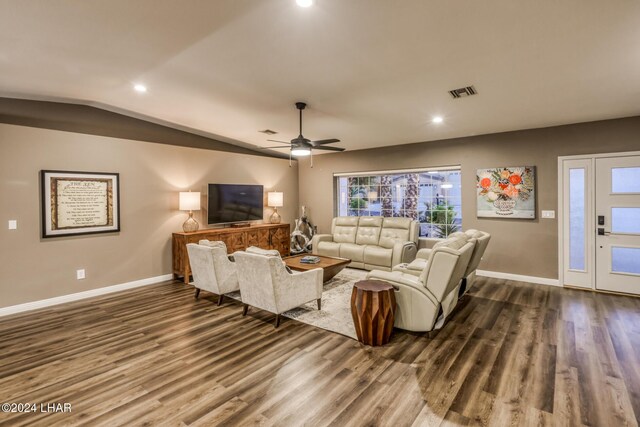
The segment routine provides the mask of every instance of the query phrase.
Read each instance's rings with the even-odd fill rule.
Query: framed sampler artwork
[[[119,173],[114,173],[61,171],[41,170],[42,238],[99,233],[120,232]]]
[[[477,169],[476,187],[477,191],[477,218],[505,218],[536,219],[536,204],[535,197],[536,183],[535,166],[519,166],[517,167],[501,167],[489,169]]]

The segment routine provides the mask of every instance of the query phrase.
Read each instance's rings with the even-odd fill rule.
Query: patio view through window
[[[420,237],[446,237],[453,232],[461,230],[462,219],[461,208],[461,174],[459,169],[449,168],[448,169],[405,172],[373,173],[366,175],[337,176],[338,200],[338,216],[364,216],[409,217],[420,221]]]

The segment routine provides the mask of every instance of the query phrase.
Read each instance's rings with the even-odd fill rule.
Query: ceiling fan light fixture
[[[301,147],[291,148],[291,154],[294,156],[302,157],[303,156],[308,156],[312,153],[310,148]]]
[[[141,93],[145,93],[147,92],[147,88],[145,85],[138,83],[136,84],[134,84],[133,88],[136,92]]]

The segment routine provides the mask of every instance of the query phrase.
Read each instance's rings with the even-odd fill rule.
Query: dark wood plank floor
[[[46,426],[57,425],[373,425],[398,426],[423,425],[565,425],[610,426],[637,425],[640,418],[640,299],[481,278],[443,330],[432,336],[396,331],[392,342],[383,348],[368,348],[348,338],[286,319],[277,330],[272,327],[273,315],[255,310],[243,319],[239,303],[231,301],[216,307],[214,296],[205,293],[203,299],[195,301],[191,289],[177,281],[0,319],[0,402],[71,402],[72,413],[0,414],[0,425]]]

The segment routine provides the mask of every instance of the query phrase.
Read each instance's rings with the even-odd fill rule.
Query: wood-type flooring
[[[416,334],[396,330],[389,345],[372,349],[351,339],[285,318],[278,329],[273,328],[273,315],[253,308],[245,318],[240,303],[228,299],[218,308],[216,296],[205,292],[195,301],[192,288],[178,281],[160,284],[7,317],[0,318],[0,403],[71,403],[71,412],[0,413],[0,426],[106,425],[110,426],[165,425],[285,426],[366,425],[392,426],[487,425],[613,426],[638,425],[640,418],[640,299],[480,277],[442,330],[434,334]]]

